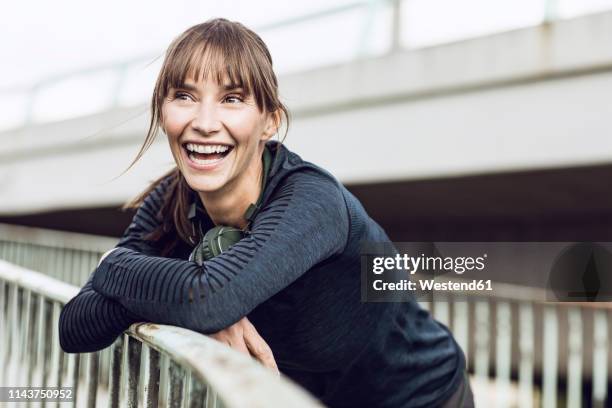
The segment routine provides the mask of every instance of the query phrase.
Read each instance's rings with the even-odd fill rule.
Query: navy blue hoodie
[[[361,268],[360,245],[361,241],[388,242],[389,238],[381,227],[369,217],[358,200],[328,172],[306,161],[275,141],[266,146],[278,155],[271,167],[263,195],[262,208],[255,217],[250,234],[226,251],[201,265],[187,260],[192,247],[182,242],[170,257],[160,257],[156,244],[143,238],[160,223],[156,216],[170,180],[164,180],[145,200],[115,250],[100,263],[81,292],[64,307],[60,320],[60,342],[66,352],[86,352],[106,347],[133,322],[146,321],[179,326],[207,334],[219,331],[247,316],[271,348],[280,370],[331,407],[433,407],[447,400],[461,383],[465,364],[463,354],[447,329],[436,321],[412,299],[401,303],[366,303],[361,301]],[[199,220],[205,229],[214,226],[205,211],[199,211]]]

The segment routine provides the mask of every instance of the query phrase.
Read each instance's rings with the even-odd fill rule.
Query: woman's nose
[[[211,106],[211,104],[205,104],[203,103],[196,112],[191,124],[192,128],[197,131],[205,135],[212,134],[220,130],[221,128],[221,122],[217,111],[215,106]]]

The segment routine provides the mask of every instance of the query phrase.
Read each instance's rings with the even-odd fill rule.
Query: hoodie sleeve
[[[94,273],[93,286],[95,290],[117,301],[131,312],[151,321],[179,326],[204,333],[213,333],[229,326],[248,314],[257,306],[289,285],[318,263],[344,250],[348,238],[349,218],[342,191],[335,180],[316,172],[303,171],[293,173],[284,179],[269,201],[255,217],[250,234],[226,251],[201,265],[188,261],[149,256],[127,248],[121,248],[108,255]]]
[[[96,351],[107,347],[133,323],[145,320],[130,312],[119,303],[95,291],[92,286],[93,272],[87,282],[77,295],[64,306],[60,315],[59,324],[59,335],[61,348],[67,353],[79,353]],[[127,249],[152,256],[157,255],[157,249],[143,238],[159,224],[155,215],[161,206],[163,194],[168,186],[170,179],[166,179],[154,190],[147,197],[136,213],[132,221],[112,253],[120,249]]]

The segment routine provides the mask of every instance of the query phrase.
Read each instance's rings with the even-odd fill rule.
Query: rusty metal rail
[[[479,296],[458,293],[445,299],[437,298],[421,302],[437,319],[449,327],[466,354],[474,386],[479,382],[489,385],[475,390],[477,401],[483,406],[510,407],[552,407],[566,399],[568,407],[581,407],[588,392],[593,406],[604,407],[610,400],[608,391],[611,381],[612,353],[610,339],[612,306],[605,303],[546,303],[537,300],[546,298],[540,289],[496,283],[495,297],[489,296],[484,292]],[[0,258],[39,271],[63,281],[82,286],[104,252],[115,245],[116,239],[10,226],[0,224]],[[189,389],[194,393],[205,393],[204,388],[189,371],[180,382],[175,375],[183,370],[147,341],[155,332],[155,326],[132,326],[130,341],[127,337],[95,356],[84,355],[81,360],[62,362],[64,371],[71,364],[99,375],[101,388],[108,389],[112,402],[119,398],[119,376],[110,373],[118,370],[123,360],[137,361],[139,356],[145,369],[127,376],[133,380],[138,379],[142,401],[144,397],[165,401],[168,397],[177,398]],[[32,326],[24,329],[18,337],[6,335],[0,320],[0,347],[9,342],[28,341],[30,335],[49,329],[43,323],[60,312],[52,303],[52,296],[43,302],[39,299],[50,287],[39,273],[34,282],[22,282],[20,299],[26,299],[20,313],[38,313],[29,318]],[[5,290],[11,300],[4,303],[2,311],[8,322],[14,321],[16,315],[7,309],[16,295],[0,280],[1,290]],[[76,288],[53,280],[55,289],[61,292],[65,286],[72,296]],[[181,347],[186,353],[190,346],[164,343],[164,347]],[[43,305],[48,317],[41,318],[37,311]],[[30,345],[35,362],[38,357],[37,348]],[[215,393],[207,393],[209,401],[215,401]],[[175,333],[177,329],[165,327],[163,331]],[[2,358],[3,346],[0,350],[0,363]],[[147,367],[154,367],[152,375]]]
[[[204,335],[177,327],[141,323],[132,325],[127,333],[110,346],[110,353],[67,354],[62,351],[59,344],[58,323],[61,307],[79,291],[77,287],[37,272],[0,260],[0,385],[8,386],[74,387],[76,406],[145,407],[315,407],[322,406],[303,390],[285,378],[279,377],[253,360]],[[109,368],[106,380],[100,368],[102,359],[109,359]]]

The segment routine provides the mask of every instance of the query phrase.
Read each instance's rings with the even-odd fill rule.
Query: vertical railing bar
[[[475,305],[475,359],[474,357],[475,376],[484,381],[488,380],[489,370],[489,304],[487,300],[478,300]]]
[[[80,259],[84,256],[81,250],[74,250],[71,257],[70,262],[70,272],[69,283],[80,286],[78,283],[78,278],[81,272],[80,265]],[[109,377],[102,377],[107,379]]]
[[[100,365],[99,369],[100,373],[100,383],[104,388],[108,388],[109,372],[110,368],[111,352],[110,347],[100,350]]]
[[[182,396],[183,394],[181,408],[189,408],[189,397],[191,385],[191,375],[190,371],[186,368],[182,366],[182,373],[181,377],[182,381]]]
[[[159,401],[162,407],[167,407],[167,402],[169,387],[169,372],[168,374],[169,366],[169,359],[166,353],[160,353],[160,365],[159,388]]]
[[[15,263],[14,254],[14,249],[15,243],[11,241],[11,242],[8,243],[7,248],[6,256],[6,260],[11,263]]]
[[[448,296],[440,296],[438,300],[434,301],[434,316],[438,321],[446,326],[449,326],[449,318],[450,314],[449,307],[450,300]]]
[[[20,349],[20,336],[21,328],[19,324],[19,287],[14,283],[9,284],[9,293],[8,297],[9,307],[9,314],[8,321],[11,327],[10,330],[10,339],[11,337],[9,352],[9,374],[7,378],[11,383],[5,385],[11,385],[18,386],[14,379],[18,378]]]
[[[45,350],[46,340],[45,336],[46,314],[46,300],[41,294],[38,298],[38,307],[37,340],[36,360],[37,362],[37,379],[36,386],[44,386],[45,358]]]
[[[190,369],[184,369],[185,373],[184,378],[184,392],[183,407],[186,408],[190,407],[191,402],[192,386],[192,374]]]
[[[54,370],[52,366],[53,362],[53,347],[51,339],[53,331],[53,324],[52,320],[53,316],[53,304],[51,300],[45,300],[45,321],[46,321],[44,333],[44,352],[43,359],[44,363],[43,374],[43,387],[47,387],[53,385],[51,376]]]
[[[140,371],[141,349],[141,342],[130,336],[128,336],[127,344],[128,352],[128,376],[127,380],[128,384],[127,391],[127,406],[131,408],[138,408],[138,388]]]
[[[53,302],[52,305],[51,332],[52,332],[51,339],[51,352],[50,383],[47,385],[55,387],[59,385],[60,358],[59,331],[58,325],[59,325],[60,304],[57,302]]]
[[[147,373],[146,375],[144,392],[145,396],[145,408],[157,408],[159,399],[160,375],[160,354],[157,350],[147,347]]]
[[[183,388],[184,386],[184,370],[175,361],[171,360],[169,366],[169,383],[168,406],[171,408],[183,408],[183,404],[184,392]]]
[[[23,383],[24,386],[30,386],[30,375],[31,371],[30,366],[31,352],[30,354],[31,342],[32,309],[32,291],[25,289],[24,292],[24,298],[25,308],[22,316],[23,324],[21,345],[22,343],[22,354],[20,360],[22,361]]]
[[[47,263],[48,266],[46,271],[49,276],[58,278],[57,277],[55,271],[56,271],[56,267],[55,267],[59,249],[55,248],[50,248],[49,260],[48,258]]]
[[[73,251],[72,249],[68,249],[62,248],[60,252],[59,260],[57,270],[57,275],[61,281],[65,282],[69,282],[69,270],[67,266],[68,262],[67,262],[70,258]]]
[[[499,301],[496,306],[497,335],[496,338],[496,365],[497,399],[497,406],[501,408],[508,407],[510,395],[511,343],[512,336],[511,327],[512,323],[511,318],[511,309],[508,301]]]
[[[122,360],[123,338],[121,335],[113,344],[111,348],[111,359],[109,373],[109,407],[119,407],[121,391],[121,380],[122,368],[121,366]]]
[[[144,407],[146,403],[146,398],[145,391],[148,372],[148,368],[149,348],[145,343],[141,343],[140,363],[138,391],[138,395],[139,405]]]
[[[190,376],[189,399],[189,408],[203,408],[206,401],[206,386],[195,376],[192,373]]]
[[[583,331],[581,309],[577,308],[572,308],[568,310],[568,326],[569,330],[568,337],[568,374],[567,372],[568,380],[567,408],[580,408],[582,404],[582,335]]]
[[[16,259],[15,264],[19,265],[20,266],[25,267],[24,247],[24,243],[17,243],[16,246]]]
[[[78,398],[80,394],[81,385],[80,378],[80,366],[81,354],[70,354],[70,368],[69,375],[71,380],[71,384],[74,388],[73,387],[73,391],[75,406],[79,406],[77,404]]]
[[[206,391],[206,398],[205,407],[208,408],[217,408],[217,404],[218,400],[217,397],[217,393],[208,385],[207,384]]]
[[[7,366],[8,352],[8,340],[6,335],[0,335],[0,384],[6,384],[5,380],[6,376],[5,371]],[[7,320],[5,303],[6,295],[6,285],[4,280],[0,280],[0,333],[7,333]]]
[[[87,407],[95,408],[96,404],[98,387],[99,356],[98,352],[93,352],[88,354],[88,363],[87,392]]]
[[[544,311],[543,362],[543,387],[542,408],[555,408],[557,405],[557,380],[558,358],[558,321],[557,310],[551,306],[545,306]]]
[[[519,399],[519,407],[532,408],[534,403],[533,388],[534,356],[534,326],[533,307],[531,303],[522,303],[519,307]]]
[[[606,310],[595,310],[593,316],[593,344],[593,404],[594,408],[602,408],[606,406],[606,402],[608,381],[608,349],[609,345],[608,334],[608,314]]]
[[[453,304],[453,333],[457,342],[463,351],[465,356],[466,365],[466,369],[469,369],[469,364],[468,343],[469,339],[468,335],[469,319],[469,306],[467,298],[463,297],[455,300]]]

